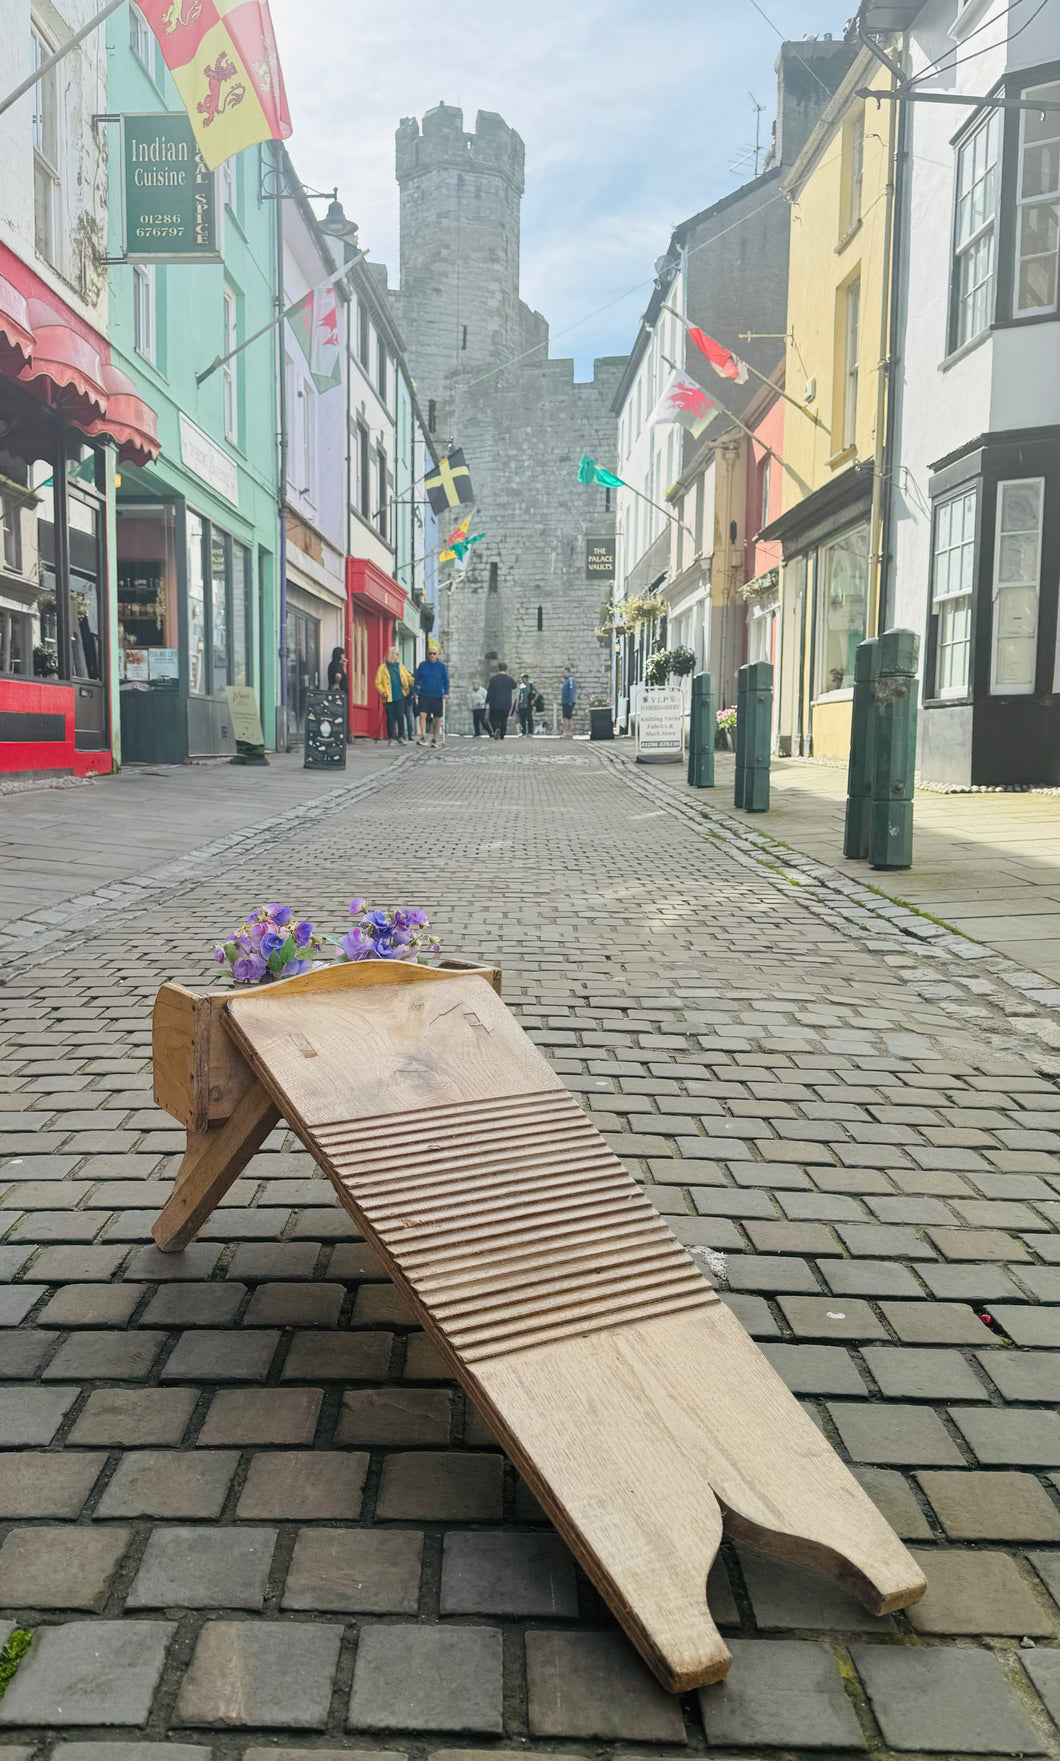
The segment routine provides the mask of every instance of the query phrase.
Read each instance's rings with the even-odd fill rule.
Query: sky
[[[578,378],[591,378],[594,356],[627,353],[650,293],[655,259],[665,251],[673,227],[754,175],[755,98],[762,104],[761,139],[768,146],[777,95],[774,64],[781,39],[841,33],[856,0],[761,0],[765,18],[751,0],[466,0],[451,10],[435,0],[400,0],[385,7],[360,0],[271,0],[294,127],[288,150],[305,185],[329,192],[336,183],[347,214],[360,227],[360,244],[398,280],[398,192],[394,177],[394,131],[402,116],[420,116],[440,101],[461,106],[469,133],[478,109],[498,111],[526,144],[526,185],[522,213],[522,297],[550,320],[553,356],[574,355]]]

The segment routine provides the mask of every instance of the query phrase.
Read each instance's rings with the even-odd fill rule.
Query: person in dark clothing
[[[348,678],[344,652],[341,647],[334,647],[327,671],[327,680],[328,690],[340,690],[344,695],[348,695]]]
[[[502,740],[505,736],[513,700],[517,687],[515,679],[507,673],[505,662],[501,661],[497,672],[491,676],[487,688],[487,707],[492,738]]]
[[[534,708],[537,691],[536,687],[531,681],[529,675],[524,673],[518,686],[517,699],[517,710],[519,726],[521,735],[532,736],[534,731]]]

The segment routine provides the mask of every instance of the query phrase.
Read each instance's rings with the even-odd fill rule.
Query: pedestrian
[[[534,705],[537,694],[536,686],[531,682],[528,674],[523,673],[518,687],[516,703],[519,726],[521,735],[533,736],[534,728]]]
[[[327,685],[329,691],[337,690],[348,696],[348,677],[344,651],[341,646],[336,646],[333,650],[327,671]]]
[[[469,702],[472,716],[474,737],[480,737],[487,732],[487,692],[477,679],[473,679],[469,695]]]
[[[420,662],[415,675],[415,685],[419,709],[419,744],[427,744],[427,720],[432,721],[430,745],[436,747],[443,724],[445,701],[449,694],[449,678],[446,665],[441,659],[437,642],[431,641],[428,645],[428,658]]]
[[[505,661],[499,661],[497,672],[490,677],[486,695],[489,717],[491,738],[501,740],[505,738],[508,721],[517,687],[515,679],[507,672]]]
[[[405,743],[405,701],[413,685],[412,675],[401,665],[398,647],[391,646],[377,672],[375,683],[385,705],[387,738],[390,745]]]
[[[405,731],[407,740],[411,742],[415,739],[416,731],[416,720],[417,702],[414,682],[406,697],[404,706],[405,714]]]
[[[573,718],[576,706],[578,688],[572,667],[568,666],[561,688],[561,714],[563,726],[563,736],[567,738],[573,737]]]

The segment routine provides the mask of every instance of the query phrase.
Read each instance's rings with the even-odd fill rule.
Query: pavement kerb
[[[252,844],[260,845],[287,837],[296,827],[310,826],[330,813],[375,790],[408,765],[422,761],[423,754],[415,750],[391,761],[378,771],[336,787],[310,800],[164,862],[140,879],[112,882],[89,893],[72,896],[49,911],[49,924],[24,916],[11,919],[5,924],[6,951],[0,955],[0,987],[18,972],[48,959],[58,930],[75,915],[88,914],[100,928],[131,911],[173,898],[189,881],[207,874],[219,858]]]
[[[1039,1040],[1042,1049],[1034,1053],[1043,1072],[1060,1076],[1060,989],[1048,978],[1022,966],[951,927],[889,898],[840,870],[796,850],[712,803],[689,801],[657,773],[639,770],[632,756],[603,744],[589,748],[598,760],[621,770],[635,789],[705,835],[723,844],[731,858],[745,866],[771,869],[781,879],[799,887],[801,900],[815,913],[853,937],[871,936],[873,946],[882,953],[912,955],[914,948],[927,969],[934,960],[937,969],[923,974],[933,997],[945,1011],[969,1024],[969,996],[989,994],[1007,1017],[1017,1039],[984,1033],[991,1046],[1027,1052],[1026,1039]],[[936,993],[941,980],[965,992],[959,1002]],[[969,978],[960,968],[974,961],[976,976]]]

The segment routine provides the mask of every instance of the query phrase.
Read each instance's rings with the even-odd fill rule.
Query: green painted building
[[[154,465],[121,467],[117,492],[116,564],[121,755],[123,762],[168,763],[235,752],[225,691],[228,685],[251,685],[257,694],[267,745],[274,746],[279,698],[279,594],[280,562],[277,338],[272,329],[198,385],[196,375],[277,316],[277,207],[271,143],[246,148],[215,173],[217,262],[111,264],[109,336],[113,358],[157,413],[162,452]],[[108,22],[108,109],[112,116],[183,111],[155,39],[133,4]],[[109,256],[125,257],[124,190],[120,125],[111,125]]]

